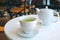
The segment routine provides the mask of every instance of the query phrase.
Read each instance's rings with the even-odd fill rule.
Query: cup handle
[[[37,21],[37,25],[40,25],[37,27],[38,29],[43,25],[43,21],[38,19]]]
[[[32,30],[38,32],[40,28],[43,23],[43,21],[38,19],[37,20],[37,24],[35,28]]]
[[[37,24],[36,28],[33,29],[38,32],[41,27],[41,26],[43,23],[43,21],[41,20],[37,20]]]
[[[56,21],[53,22],[57,22],[59,19],[59,13],[57,12],[53,13],[58,15],[56,16],[58,16]]]

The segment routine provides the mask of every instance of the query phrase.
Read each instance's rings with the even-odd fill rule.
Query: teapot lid
[[[48,9],[48,6],[44,7],[47,9]]]
[[[40,11],[44,11],[48,12],[51,11],[55,11],[53,9],[49,9],[47,5],[45,8],[41,9],[40,10]]]
[[[47,10],[51,10],[53,9],[49,9],[47,5],[45,8]]]

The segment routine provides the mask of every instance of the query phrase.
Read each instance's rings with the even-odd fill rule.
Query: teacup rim
[[[37,18],[33,16],[24,16],[20,17],[20,18],[19,22],[23,22],[28,23],[35,22]],[[24,19],[26,18],[24,17],[29,18],[34,18],[34,21],[28,21],[30,22],[21,21]]]

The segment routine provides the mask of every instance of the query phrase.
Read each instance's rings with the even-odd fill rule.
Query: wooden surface
[[[4,27],[0,26],[0,32],[3,32],[4,31]]]
[[[6,7],[0,6],[0,10],[2,11],[6,10]]]
[[[24,8],[16,7],[18,8],[11,8],[10,12],[17,13],[21,12]]]
[[[4,32],[0,32],[0,40],[9,40],[6,36]]]
[[[6,36],[4,32],[4,26],[0,26],[0,40],[9,40]]]

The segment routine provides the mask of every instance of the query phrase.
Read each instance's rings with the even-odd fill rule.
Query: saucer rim
[[[17,30],[18,32],[16,32],[18,36],[24,37],[23,38],[31,38],[35,36],[38,34],[39,30],[34,31],[34,33],[28,34],[26,33],[24,34],[24,32],[22,31],[22,29],[20,28]],[[24,36],[25,34],[27,34],[27,36]],[[20,30],[19,32],[18,30]],[[23,33],[23,34],[22,34]],[[24,34],[24,35],[23,34]],[[30,36],[29,36],[30,35]]]

